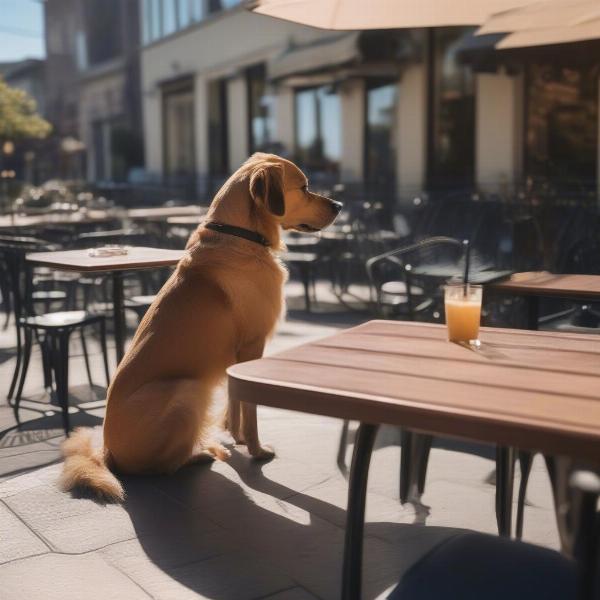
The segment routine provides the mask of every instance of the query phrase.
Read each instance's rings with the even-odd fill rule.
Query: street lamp
[[[2,181],[2,187],[5,207],[7,211],[11,213],[11,219],[14,225],[14,213],[11,209],[8,191],[8,180],[16,178],[16,172],[11,169],[3,169],[0,173],[0,178]],[[2,146],[2,152],[3,156],[2,165],[5,166],[6,158],[12,155],[16,149],[13,141],[9,140],[5,140]]]

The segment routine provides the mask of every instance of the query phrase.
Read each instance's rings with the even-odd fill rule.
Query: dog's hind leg
[[[207,463],[216,460],[224,461],[231,457],[231,452],[221,444],[217,442],[209,442],[209,444],[199,443],[195,445],[189,458],[185,463],[185,465]]]

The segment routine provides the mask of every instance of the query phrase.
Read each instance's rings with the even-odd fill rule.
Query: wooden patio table
[[[567,456],[593,464],[600,463],[600,340],[597,336],[482,328],[479,350],[446,341],[446,327],[432,324],[382,321],[372,321],[340,333],[269,357],[236,365],[229,369],[229,394],[234,399],[258,404],[359,421],[350,474],[342,586],[343,600],[361,598],[362,541],[368,469],[375,437],[379,424],[390,424],[436,435],[455,437]]]
[[[486,288],[491,291],[526,296],[528,304],[528,328],[534,330],[538,328],[539,310],[539,297],[555,297],[568,299],[576,301],[600,301],[600,275],[572,274],[554,274],[547,272],[525,272],[513,274],[509,279],[489,284]]]
[[[122,255],[98,257],[90,256],[88,249],[31,253],[26,256],[29,264],[43,266],[62,271],[91,272],[108,272],[112,273],[113,289],[113,314],[117,364],[119,364],[124,355],[125,347],[125,326],[123,280],[123,275],[125,271],[145,269],[176,265],[185,254],[185,250],[178,250],[144,247],[129,247],[128,254]]]

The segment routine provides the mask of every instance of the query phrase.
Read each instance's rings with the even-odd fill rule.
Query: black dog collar
[[[240,227],[214,222],[210,222],[203,225],[208,229],[221,233],[236,236],[261,245],[268,248],[270,245],[269,241],[263,236],[257,232]]]

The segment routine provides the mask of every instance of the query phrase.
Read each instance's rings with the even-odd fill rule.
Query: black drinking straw
[[[463,244],[465,255],[464,279],[463,288],[463,292],[465,299],[468,293],[469,279],[470,250],[470,244],[469,240],[463,240]]]

